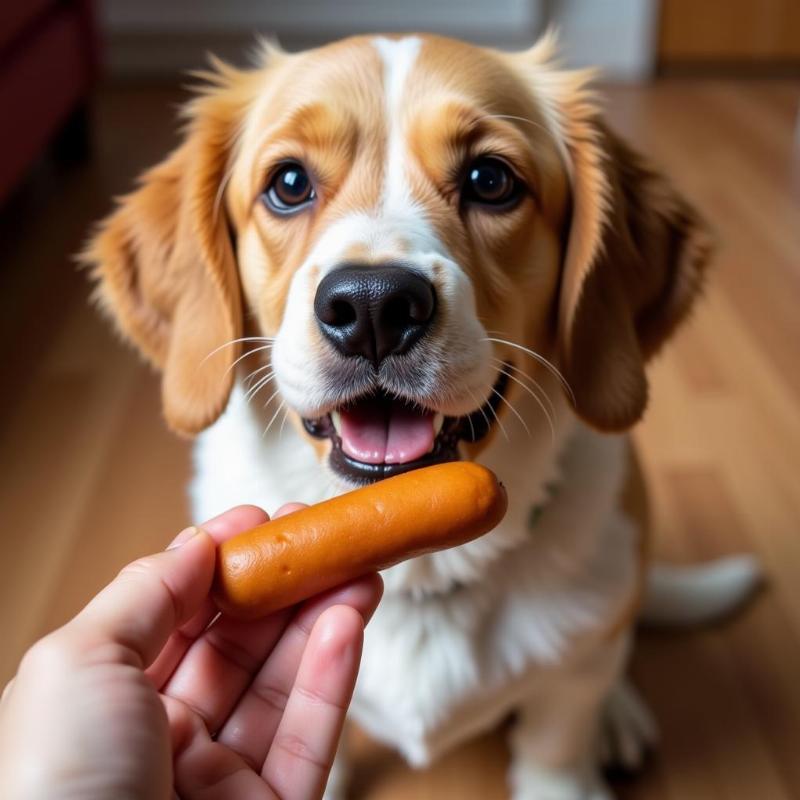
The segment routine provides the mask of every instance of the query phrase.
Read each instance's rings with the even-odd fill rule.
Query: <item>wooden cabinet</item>
[[[659,61],[662,66],[689,64],[785,64],[794,62],[800,66],[800,0],[662,0],[658,47]]]

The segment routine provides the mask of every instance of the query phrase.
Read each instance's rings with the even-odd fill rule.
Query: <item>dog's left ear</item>
[[[99,225],[81,257],[95,285],[95,298],[121,331],[162,373],[162,405],[167,424],[178,433],[192,436],[207,427],[223,412],[231,390],[242,327],[240,289],[231,233],[222,197],[232,144],[250,96],[248,76],[218,63],[217,72],[206,77],[211,85],[185,108],[186,124],[183,142],[164,161],[142,175],[138,189],[119,200],[116,210]]]
[[[588,114],[568,133],[566,143],[572,164],[572,210],[559,299],[559,345],[562,368],[574,394],[575,411],[592,426],[609,432],[628,428],[642,417],[649,393],[644,365],[685,317],[699,292],[712,243],[706,227],[692,207],[673,189],[669,182],[602,124],[596,115]]]

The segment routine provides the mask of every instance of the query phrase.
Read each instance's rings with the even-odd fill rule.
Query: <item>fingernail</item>
[[[190,526],[179,533],[168,547],[167,550],[173,550],[180,547],[195,536],[201,530],[196,526]]]

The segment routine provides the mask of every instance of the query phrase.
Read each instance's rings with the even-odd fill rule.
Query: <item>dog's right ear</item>
[[[562,279],[559,322],[562,368],[572,388],[576,412],[591,425],[603,431],[624,431],[642,417],[649,396],[645,365],[689,313],[701,291],[713,240],[703,219],[666,178],[616,136],[597,118],[586,119],[583,134],[569,141],[573,165],[573,211]]]
[[[570,398],[577,414],[590,425],[602,431],[624,431],[640,419],[649,399],[645,364],[687,316],[702,287],[713,240],[702,218],[668,180],[608,129],[602,121],[590,87],[593,72],[560,70],[555,64],[556,37],[550,32],[528,51],[516,56],[561,152],[570,183],[571,212],[564,238],[565,250],[558,307],[559,364],[571,389]]]
[[[139,188],[119,200],[117,209],[100,224],[80,258],[90,268],[98,303],[108,312],[125,338],[129,338],[152,363],[163,371],[162,390],[163,412],[170,427],[178,433],[193,435],[212,423],[225,408],[234,377],[231,367],[241,347],[229,343],[241,337],[242,323],[240,287],[229,225],[222,196],[223,184],[230,161],[230,151],[247,104],[246,74],[217,64],[215,84],[187,106],[187,124],[184,142],[163,162],[142,175]]]

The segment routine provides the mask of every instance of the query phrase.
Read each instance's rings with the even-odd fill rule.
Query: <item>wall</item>
[[[530,45],[549,22],[560,26],[566,63],[578,65],[590,64],[602,66],[611,77],[630,79],[647,77],[652,69],[656,0],[460,0],[403,0],[399,2],[380,0],[102,0],[101,21],[108,36],[107,63],[113,75],[165,75],[199,65],[208,49],[229,60],[241,61],[256,32],[276,34],[287,49],[302,48],[357,32],[423,30],[437,32],[504,48],[522,48]]]

